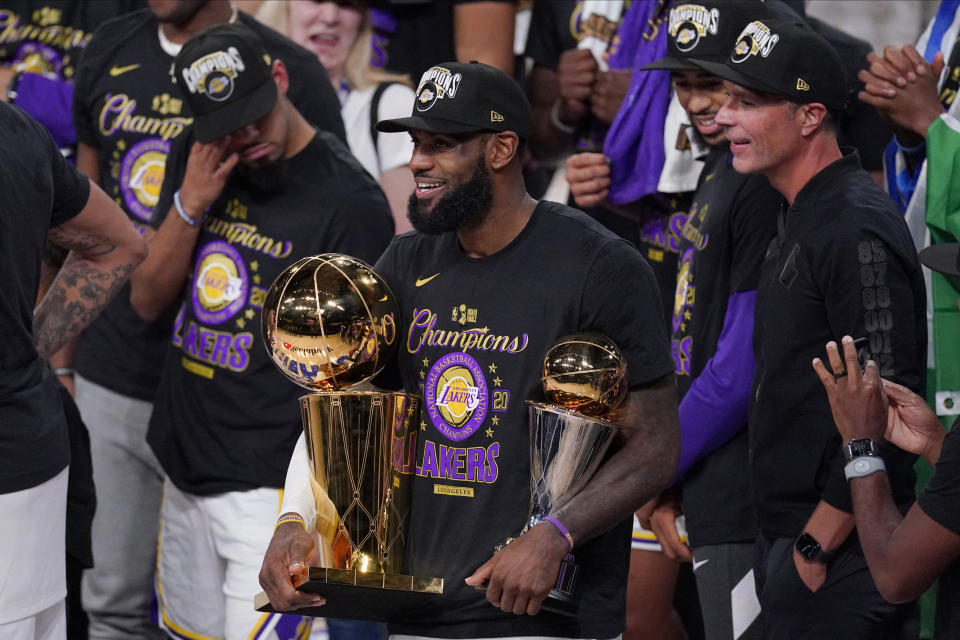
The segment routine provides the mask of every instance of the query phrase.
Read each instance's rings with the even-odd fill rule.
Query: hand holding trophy
[[[529,401],[531,492],[530,509],[523,532],[549,517],[571,499],[585,486],[601,463],[617,430],[616,425],[603,419],[621,404],[627,395],[626,361],[616,344],[606,336],[595,333],[580,333],[563,338],[545,354],[540,386],[548,403]],[[542,607],[561,613],[574,614],[577,599],[575,595],[577,567],[572,553],[562,562],[556,585]]]
[[[309,580],[297,589],[324,595],[327,605],[299,612],[324,616],[386,620],[393,611],[426,594],[443,593],[443,580],[405,575],[403,569],[417,429],[410,426],[416,422],[419,398],[412,394],[350,390],[378,374],[397,350],[397,301],[386,282],[362,261],[338,253],[305,258],[288,267],[275,281],[266,295],[262,316],[263,337],[272,361],[294,382],[315,392],[300,397],[310,469],[310,481],[317,509],[323,567],[310,567]],[[268,610],[270,604],[258,596],[257,609]]]

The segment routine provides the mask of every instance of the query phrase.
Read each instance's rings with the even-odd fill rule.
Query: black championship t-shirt
[[[414,575],[444,577],[445,594],[391,622],[391,632],[454,638],[529,635],[608,638],[622,632],[631,522],[628,518],[603,535],[573,550],[578,565],[579,618],[566,618],[545,612],[533,617],[504,614],[462,581],[492,556],[495,546],[520,533],[528,514],[530,493],[528,400],[541,400],[540,377],[544,354],[565,335],[591,330],[611,336],[626,356],[631,386],[655,380],[673,371],[657,291],[651,271],[635,248],[580,212],[556,203],[540,202],[524,230],[503,250],[478,260],[464,255],[453,232],[433,237],[413,232],[397,237],[376,266],[400,300],[402,324],[398,361],[405,389],[424,398],[417,453],[408,470],[416,475],[408,541],[408,571]]]
[[[38,73],[72,81],[80,55],[97,28],[106,21],[144,6],[146,0],[100,0],[83,2],[75,0],[0,0],[0,63],[7,66],[18,65],[25,71]]]
[[[759,526],[767,534],[785,537],[797,536],[821,497],[836,508],[852,512],[849,489],[843,473],[845,460],[826,394],[810,363],[814,357],[824,357],[826,342],[847,336],[868,338],[870,356],[878,363],[880,374],[919,393],[925,387],[926,351],[925,286],[915,249],[906,225],[890,199],[859,166],[855,152],[825,167],[806,184],[778,223],[778,233],[765,255],[757,298],[754,343],[756,366],[749,415],[752,485]],[[884,455],[898,505],[913,499],[913,457],[892,446]]]
[[[679,397],[683,397],[715,353],[723,329],[728,300],[732,294],[756,290],[765,249],[776,232],[776,223],[783,199],[763,176],[739,174],[732,168],[727,144],[711,151],[706,160],[679,245],[679,265],[672,321],[672,349],[675,362]],[[745,411],[743,427],[734,438],[691,467],[682,484],[684,511],[691,544],[695,546],[754,540],[756,532],[749,486],[746,416]],[[724,377],[750,374],[749,370],[717,372]],[[703,424],[708,424],[712,416],[702,415]]]
[[[271,194],[261,193],[234,176],[214,205],[196,244],[193,267],[168,345],[147,439],[169,477],[180,489],[200,496],[261,487],[282,487],[294,444],[302,429],[298,397],[306,392],[285,377],[270,360],[262,340],[260,314],[268,288],[283,269],[302,257],[328,252],[344,253],[371,263],[383,252],[393,233],[392,215],[378,186],[334,135],[321,131],[306,148],[288,161],[287,181],[281,191]],[[158,228],[167,209],[159,209],[152,223]]]
[[[0,103],[0,263],[0,327],[0,437],[0,494],[22,490],[41,484],[61,471],[69,463],[69,447],[65,419],[58,395],[55,379],[36,351],[33,334],[33,314],[39,283],[41,258],[49,228],[63,223],[80,212],[89,198],[89,181],[64,159],[47,131],[19,108]]]
[[[678,258],[682,232],[692,200],[693,193],[673,194],[648,194],[638,202],[640,219],[633,223],[638,234],[635,240],[629,235],[623,235],[615,227],[614,231],[635,243],[643,256],[654,271],[663,303],[664,319],[665,325],[669,327],[672,316],[670,304],[674,297],[676,289]],[[608,222],[611,216],[620,216],[611,212],[605,212],[605,216],[598,217],[599,221],[609,228]],[[603,210],[595,209],[590,213],[593,218],[595,212]]]
[[[148,224],[160,196],[166,168],[185,165],[187,154],[171,154],[172,144],[185,144],[192,119],[182,95],[170,75],[173,58],[160,47],[157,22],[147,9],[106,22],[94,35],[78,68],[74,98],[74,117],[78,141],[99,149],[100,186],[127,212],[136,227]],[[85,377],[116,392],[145,400],[152,400],[159,380],[159,370],[173,315],[169,315],[153,323],[143,322],[129,304],[129,287],[125,287],[84,334],[76,358],[76,369]],[[271,56],[285,61],[291,81],[287,95],[302,114],[321,129],[335,132],[343,139],[338,100],[317,57],[241,12],[238,19],[258,33]]]
[[[960,421],[955,421],[950,431],[945,437],[933,476],[922,494],[916,500],[925,514],[942,526],[960,536],[960,430],[957,426]],[[937,595],[934,639],[939,640],[952,640],[960,636],[960,561],[956,561],[939,577]]]

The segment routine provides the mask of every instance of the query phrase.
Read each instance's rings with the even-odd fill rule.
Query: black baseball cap
[[[771,17],[776,14],[758,0],[720,0],[722,1],[677,4],[670,9],[667,27],[667,56],[640,68],[644,70],[701,70],[700,61],[723,63],[729,56],[731,47],[745,24],[753,20]]]
[[[698,66],[716,75],[751,90],[773,94],[801,103],[821,103],[831,109],[842,110],[846,103],[848,87],[842,61],[833,47],[801,20],[778,17],[752,20],[742,27],[732,46],[733,50],[723,62],[701,61]]]
[[[532,127],[531,107],[522,89],[511,77],[498,69],[472,60],[468,63],[447,62],[433,66],[422,75],[410,117],[378,121],[375,128],[381,132],[401,132],[413,129],[446,134],[470,133],[478,131],[515,132],[520,139],[529,139]]]
[[[278,100],[278,91],[272,76],[271,59],[262,42],[255,32],[242,23],[214,25],[197,32],[184,45],[174,61],[175,80],[186,99],[194,118],[193,128],[196,139],[201,142],[212,142],[264,117],[272,110]]]

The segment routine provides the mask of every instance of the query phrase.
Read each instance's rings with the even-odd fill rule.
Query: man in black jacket
[[[871,638],[886,629],[897,608],[882,599],[870,575],[855,535],[850,495],[843,473],[844,460],[825,396],[807,365],[827,341],[846,334],[864,338],[883,374],[916,391],[924,387],[926,331],[924,315],[925,291],[916,253],[904,223],[892,203],[861,168],[856,153],[844,156],[837,145],[835,114],[843,108],[847,91],[840,58],[828,43],[797,20],[761,20],[745,25],[728,60],[706,66],[724,79],[731,97],[716,117],[730,141],[736,171],[764,174],[790,205],[780,216],[777,237],[767,250],[758,291],[754,340],[756,363],[749,418],[753,497],[761,532],[755,569],[763,615],[765,638],[821,638],[842,628],[848,637]],[[895,449],[887,457],[898,504],[909,502],[913,491],[912,456]]]

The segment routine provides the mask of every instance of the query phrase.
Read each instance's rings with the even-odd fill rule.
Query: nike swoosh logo
[[[438,273],[426,278],[417,278],[415,285],[416,287],[420,287],[429,282],[441,274]]]
[[[709,559],[703,559],[705,560],[698,561],[694,561],[693,566],[693,572],[696,572],[698,568],[702,566],[710,561]]]
[[[125,66],[113,66],[109,71],[109,75],[112,77],[116,77],[125,73],[136,69],[142,66],[138,63],[134,64]]]

